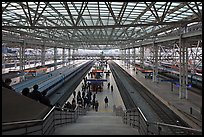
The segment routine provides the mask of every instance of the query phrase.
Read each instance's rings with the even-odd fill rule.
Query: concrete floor
[[[138,130],[127,125],[122,122],[122,118],[119,116],[115,116],[113,112],[101,112],[89,111],[88,110],[87,115],[81,116],[77,119],[76,123],[68,124],[64,126],[60,127],[59,127],[56,129],[54,134],[57,135],[139,135]]]

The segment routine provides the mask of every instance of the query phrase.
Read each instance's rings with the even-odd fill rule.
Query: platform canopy
[[[164,36],[170,30],[196,22],[202,22],[202,2],[2,2],[2,36],[7,38],[15,37],[17,41],[22,39],[31,40],[29,41],[36,40],[39,42],[48,42],[53,43],[59,47],[63,47],[87,49],[121,49],[128,44],[144,40],[151,39],[159,34],[164,33]]]

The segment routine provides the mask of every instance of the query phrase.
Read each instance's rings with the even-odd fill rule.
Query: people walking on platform
[[[88,86],[88,91],[90,91],[90,89],[91,83],[89,81],[87,85],[88,85],[87,88]]]
[[[87,97],[85,97],[83,103],[84,108],[86,108],[87,104],[88,104],[88,100]]]
[[[72,100],[72,109],[73,111],[76,107],[76,102],[74,98]]]
[[[106,96],[104,100],[105,104],[105,108],[108,107],[108,97]]]
[[[94,110],[96,96],[96,92],[93,96],[92,105],[92,107]]]
[[[79,98],[78,103],[79,106],[82,107],[83,100],[81,99],[83,98]]]
[[[85,91],[85,86],[82,82],[82,91]]]
[[[41,92],[38,91],[38,85],[34,85],[33,88],[33,90],[30,94],[30,98],[35,99],[33,100],[39,101],[43,98]]]
[[[94,107],[95,105],[95,111],[97,112],[98,111],[99,103],[96,99],[95,103]]]
[[[85,91],[82,91],[82,98],[84,101],[85,95]]]
[[[72,109],[72,106],[70,102],[68,101],[64,106],[65,110],[69,110]]]
[[[74,99],[76,95],[76,91],[74,91],[73,93]]]
[[[111,92],[113,92],[113,85],[111,85]]]
[[[110,88],[110,83],[109,81],[107,85],[108,89]]]

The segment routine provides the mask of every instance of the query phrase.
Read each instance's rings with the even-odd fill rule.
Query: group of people
[[[39,102],[45,105],[52,107],[52,106],[48,97],[46,96],[47,92],[47,91],[40,92],[38,89],[39,87],[38,85],[34,85],[33,87],[33,91],[31,93],[29,88],[24,88],[21,93],[23,94],[21,95],[23,95]]]
[[[33,91],[31,93],[29,88],[24,88],[21,93],[23,95],[39,102],[45,105],[52,107],[52,106],[48,97],[46,96],[47,92],[45,91],[42,92],[38,91],[38,85],[34,85],[33,87]],[[4,87],[8,89],[10,89],[10,90],[15,92],[15,91],[10,85],[12,81],[10,78],[6,78],[3,82],[3,78],[2,81],[2,87]]]
[[[107,85],[108,89],[110,89],[110,83],[109,81]],[[111,92],[113,92],[113,85],[111,85]]]
[[[81,91],[78,91],[77,96],[76,95],[76,91],[73,92],[73,96],[74,96],[72,100],[72,103],[66,102],[68,103],[64,106],[68,107],[68,105],[70,109],[75,109],[76,105],[76,103],[77,103],[79,107],[87,108],[91,107],[92,104],[92,108],[96,110],[94,111],[98,111],[98,108],[99,104],[97,100],[96,99],[96,93],[95,93],[92,95],[91,91],[87,90],[89,91],[83,90],[81,94]],[[76,98],[76,101],[75,99]]]

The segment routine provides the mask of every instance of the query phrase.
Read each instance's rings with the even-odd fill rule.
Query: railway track
[[[194,93],[200,96],[202,96],[202,90],[198,89],[200,88],[194,87],[190,87],[192,88],[188,88],[189,91]],[[160,77],[166,80],[171,80],[176,79],[168,75],[165,75],[159,74],[159,78]],[[176,80],[179,80],[177,77]]]
[[[125,100],[129,99],[130,100],[131,100],[129,103],[125,103],[125,105],[128,104],[128,105],[133,107],[133,105],[131,105],[133,101],[132,100],[130,96],[128,92],[124,93],[126,89],[122,83],[122,80],[120,79],[120,75],[125,75],[126,77],[126,79],[122,79],[127,81],[132,84],[131,85],[133,88],[134,86],[135,91],[139,92],[139,93],[146,101],[152,108],[155,112],[161,119],[163,122],[167,124],[180,126],[189,128],[190,126],[185,122],[171,110],[167,108],[164,104],[155,97],[143,86],[131,76],[120,67],[120,66],[113,62],[110,62],[109,64],[114,77],[115,77],[117,85],[120,91],[122,91],[124,92],[121,92],[121,96],[125,95]],[[173,134],[181,134],[185,135],[190,134],[185,130],[174,128],[169,128]],[[122,89],[119,88],[122,87]]]

